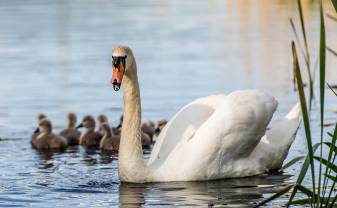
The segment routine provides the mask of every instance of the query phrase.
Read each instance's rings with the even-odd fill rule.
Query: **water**
[[[75,1],[31,1],[0,1],[0,165],[0,207],[20,207],[24,206],[39,207],[86,207],[90,206],[101,207],[111,206],[132,207],[212,206],[219,207],[250,207],[294,181],[300,166],[294,166],[281,175],[265,175],[248,178],[192,183],[154,183],[142,185],[120,184],[117,174],[117,156],[77,147],[59,153],[39,152],[30,147],[30,135],[36,127],[35,114],[44,111],[53,122],[55,132],[64,127],[66,113],[73,110],[81,117],[86,114],[97,115],[101,113],[108,115],[112,125],[117,124],[123,105],[121,92],[115,93],[109,83],[111,75],[111,48],[117,44],[123,43],[132,47],[137,59],[142,99],[143,119],[169,118],[185,104],[201,96],[218,93],[228,93],[236,89],[255,88],[270,92],[278,99],[280,104],[275,120],[285,114],[297,100],[297,93],[293,93],[290,42],[293,38],[288,18],[292,17],[298,23],[295,1],[237,1],[233,0],[223,1],[141,1],[131,0],[119,2],[103,0],[99,2],[87,0]],[[310,48],[315,57],[318,51],[317,44],[319,26],[317,4],[304,0],[304,13],[308,26]],[[335,122],[337,108],[336,98],[327,90],[326,120],[327,124]],[[304,154],[306,150],[302,126],[287,158]],[[336,59],[327,53],[327,82],[336,84]],[[328,46],[337,49],[337,44],[334,40],[337,30],[333,21],[326,19]],[[319,121],[317,103],[312,114],[315,140],[319,139]],[[282,198],[272,203],[279,207],[287,198]],[[333,11],[329,3],[324,6],[327,12]],[[146,150],[144,157],[148,158],[151,150]]]

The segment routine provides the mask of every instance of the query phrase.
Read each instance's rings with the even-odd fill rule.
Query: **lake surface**
[[[155,120],[172,117],[183,105],[201,96],[218,93],[228,93],[237,89],[255,88],[269,92],[279,100],[279,107],[274,120],[283,116],[297,101],[297,94],[293,91],[290,41],[294,38],[289,23],[289,17],[293,17],[299,29],[299,24],[295,1],[274,0],[210,1],[200,0],[174,1],[152,0],[102,1],[79,0],[69,1],[33,0],[28,2],[21,0],[0,1],[0,203],[0,207],[105,207],[109,206],[132,207],[212,206],[217,207],[250,207],[294,181],[300,166],[294,166],[281,175],[264,175],[255,177],[204,182],[154,183],[142,185],[120,183],[117,174],[117,155],[104,153],[97,150],[87,150],[81,147],[68,148],[65,152],[55,153],[38,152],[30,147],[30,136],[36,127],[35,115],[39,112],[45,112],[52,121],[56,132],[64,127],[66,114],[73,110],[80,118],[86,114],[97,115],[103,113],[108,115],[111,124],[116,125],[123,110],[122,91],[115,93],[109,83],[111,76],[111,49],[118,44],[127,44],[132,48],[137,59],[142,99],[143,118]],[[307,26],[310,48],[315,58],[318,50],[319,24],[317,4],[310,1],[302,1]],[[336,122],[337,100],[328,90],[326,96],[326,124]],[[287,159],[305,154],[306,150],[303,127],[301,127]],[[336,84],[337,72],[335,68],[337,59],[327,52],[327,82]],[[326,18],[327,44],[331,47],[337,49],[335,38],[337,33],[336,23]],[[314,104],[312,115],[315,141],[319,139],[319,129],[318,103]],[[278,207],[287,199],[282,197],[269,206]],[[325,6],[326,12],[333,12],[328,1]],[[151,150],[145,150],[144,158],[148,158]]]

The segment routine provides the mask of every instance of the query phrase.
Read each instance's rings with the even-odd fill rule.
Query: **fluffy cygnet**
[[[150,135],[149,136],[152,142],[152,139],[155,132],[155,123],[153,121],[149,120],[148,120],[144,122],[143,121],[141,128],[142,132],[148,134],[146,135]]]
[[[157,121],[157,125],[155,131],[153,139],[154,143],[156,141],[160,133],[165,126],[168,122],[169,121],[165,119],[161,119]]]
[[[104,150],[113,151],[111,150],[117,151],[119,150],[120,136],[113,135],[112,132],[111,128],[108,123],[104,123],[101,125],[101,129],[103,133],[103,137],[101,141],[100,142],[100,148]]]
[[[67,124],[68,122],[67,128],[61,131],[60,134],[62,136],[66,138],[68,142],[68,145],[77,145],[79,144],[79,140],[81,135],[81,132],[76,129],[77,118],[76,114],[71,112],[72,113],[68,113],[67,120]]]
[[[95,131],[95,121],[93,117],[89,115],[86,115],[83,119],[81,124],[80,124],[75,128],[79,128],[83,127],[86,128],[86,131],[82,134],[81,135],[79,143],[80,145],[89,146],[98,146],[102,137],[102,135],[98,132]]]
[[[47,119],[42,119],[39,123],[39,128],[38,130],[39,134],[38,136],[33,144],[34,147],[38,149],[45,149],[43,150],[52,149],[62,149],[66,147],[67,147],[67,140],[63,137],[59,135],[52,133],[52,123]]]
[[[33,133],[31,138],[31,142],[34,147],[34,144],[37,138],[40,133],[38,130],[39,127],[37,127],[35,131]],[[44,119],[48,117],[43,113],[38,113],[36,118],[37,120],[37,125],[39,125],[39,122]]]

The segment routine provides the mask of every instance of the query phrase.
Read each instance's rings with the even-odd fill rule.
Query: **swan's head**
[[[74,128],[76,125],[77,121],[77,117],[75,113],[71,112],[67,114],[69,115],[67,117],[68,123],[68,127],[70,128]]]
[[[39,121],[39,125],[38,132],[41,133],[51,133],[52,129],[52,125],[51,121],[45,118],[46,119],[43,119]]]
[[[89,115],[87,115],[83,117],[82,121],[83,122],[79,124],[76,128],[80,128],[83,127],[89,129],[94,129],[95,127],[95,121],[93,117]]]
[[[98,116],[97,115],[96,121],[97,119],[98,125],[100,125],[104,123],[108,123],[108,119],[106,115],[102,114]]]
[[[112,51],[112,67],[113,73],[112,77],[111,82],[115,91],[119,91],[122,81],[124,75],[128,76],[131,66],[132,65],[134,61],[134,57],[132,51],[129,47],[120,45],[120,46],[115,47]]]

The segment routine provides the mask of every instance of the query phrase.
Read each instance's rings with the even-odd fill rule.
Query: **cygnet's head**
[[[38,124],[42,119],[44,119],[48,117],[43,113],[38,113],[37,116],[37,120]]]
[[[82,121],[83,122],[79,124],[76,128],[80,128],[83,127],[89,129],[94,129],[95,127],[95,122],[94,118],[90,115],[87,115],[83,117]]]
[[[106,115],[102,114],[98,116],[97,116],[96,120],[97,120],[98,125],[100,125],[104,123],[108,123],[108,119]]]
[[[112,77],[111,82],[115,91],[119,91],[123,78],[124,75],[129,77],[132,73],[131,71],[130,73],[131,65],[135,62],[134,57],[132,51],[128,46],[119,45],[112,50],[112,67],[113,73]]]
[[[68,128],[75,128],[77,121],[77,117],[75,113],[71,112],[67,114],[69,115],[67,117],[68,123]]]
[[[166,119],[161,119],[157,121],[157,126],[155,130],[155,134],[158,135],[168,122]]]
[[[103,135],[111,136],[112,135],[112,131],[110,125],[107,123],[102,123],[101,126],[100,126],[103,132]]]
[[[46,118],[39,121],[39,133],[51,133],[52,131],[52,125],[51,121]]]

